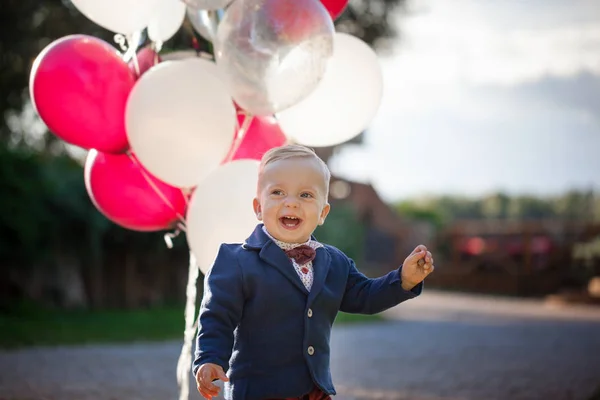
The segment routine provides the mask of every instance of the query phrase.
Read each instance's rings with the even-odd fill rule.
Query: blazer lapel
[[[308,292],[297,273],[290,260],[283,251],[276,244],[269,240],[262,248],[259,253],[259,257],[264,261],[277,269],[300,290],[306,294],[308,294]]]
[[[316,250],[316,256],[313,262],[313,270],[314,272],[313,283],[308,299],[308,304],[311,304],[314,299],[320,292],[323,288],[325,281],[327,275],[329,271],[331,262],[331,257],[329,253],[325,247],[321,247]]]

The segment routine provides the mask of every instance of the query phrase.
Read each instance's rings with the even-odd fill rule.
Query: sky
[[[346,178],[372,184],[384,200],[393,201],[401,199],[444,194],[476,197],[499,191],[511,194],[556,195],[572,189],[600,189],[600,0],[453,0],[409,0],[408,12],[398,16],[400,36],[391,55],[380,56],[385,88],[381,106],[370,126],[363,145],[347,145],[341,148],[331,161],[332,173]]]

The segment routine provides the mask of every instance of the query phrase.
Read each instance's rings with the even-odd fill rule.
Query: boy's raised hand
[[[402,274],[401,276],[403,289],[408,290],[412,289],[422,281],[434,270],[433,259],[432,255],[424,245],[418,245],[413,251],[405,260],[402,267]]]
[[[202,365],[198,370],[196,376],[197,388],[199,392],[205,399],[209,400],[218,395],[220,390],[218,386],[212,383],[214,380],[219,379],[225,382],[230,381],[224,372],[222,367],[216,364],[207,363]]]

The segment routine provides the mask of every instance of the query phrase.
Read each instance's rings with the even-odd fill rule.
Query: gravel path
[[[441,293],[429,291],[422,296],[384,313],[388,320],[380,323],[338,327],[334,331],[332,341],[332,369],[338,393],[335,399],[488,400],[501,399],[586,400],[600,384],[600,308],[572,307],[550,307],[540,302]],[[64,399],[99,400],[177,399],[175,368],[180,349],[180,342],[123,345],[38,348],[0,352],[0,400]],[[189,399],[200,399],[193,387]]]

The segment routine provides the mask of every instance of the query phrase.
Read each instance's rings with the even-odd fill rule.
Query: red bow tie
[[[316,255],[316,251],[311,247],[307,245],[301,245],[289,250],[285,251],[286,255],[290,258],[294,259],[298,265],[303,265],[314,259]]]

